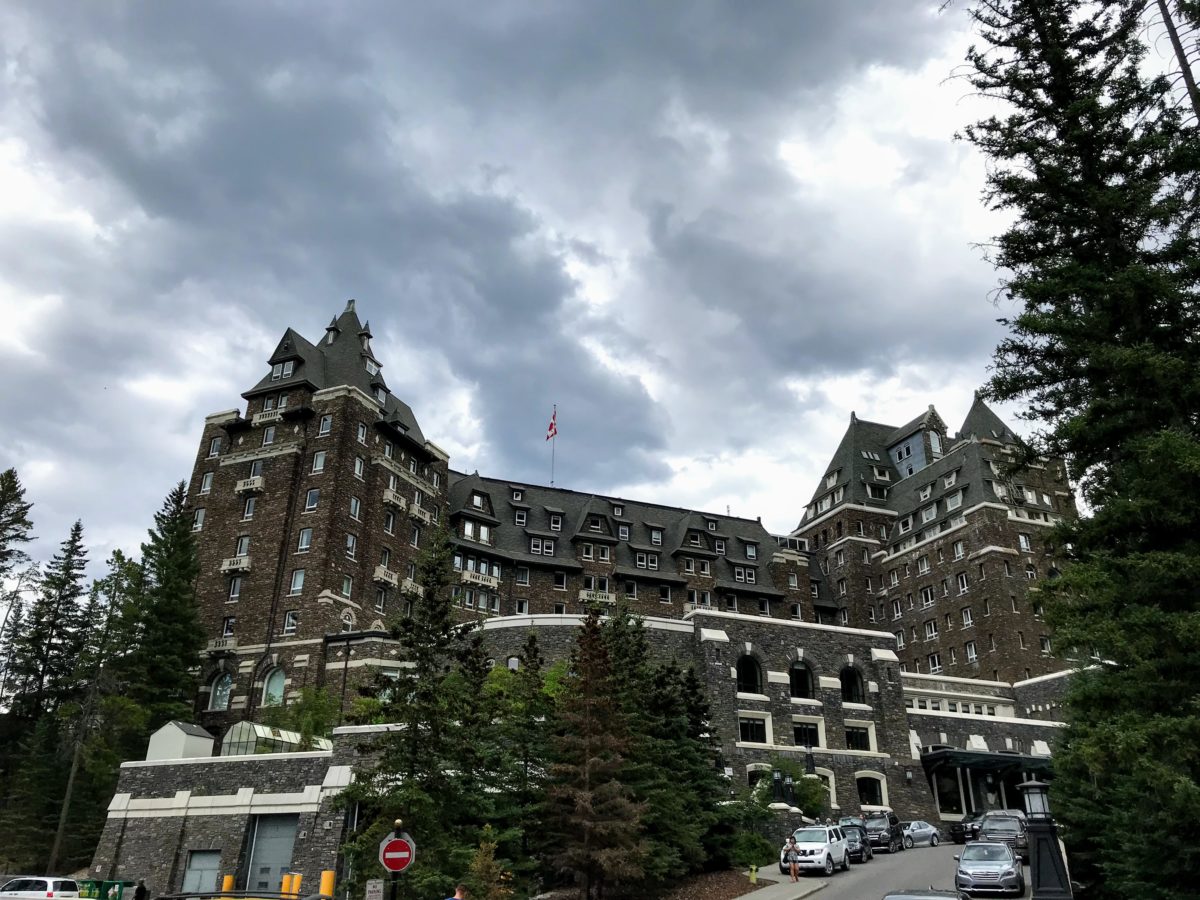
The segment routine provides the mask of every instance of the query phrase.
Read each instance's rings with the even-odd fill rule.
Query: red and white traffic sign
[[[390,834],[379,844],[379,860],[381,865],[390,872],[399,873],[403,872],[412,865],[415,860],[416,851],[415,842],[406,832],[399,835]]]

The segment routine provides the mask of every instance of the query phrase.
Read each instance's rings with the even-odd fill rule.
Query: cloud
[[[857,4],[387,3],[366,1],[332,6],[25,3],[0,10],[0,297],[3,396],[0,465],[17,464],[26,477],[43,539],[55,543],[81,515],[100,553],[135,542],[172,482],[188,475],[204,414],[236,405],[288,324],[313,337],[351,295],[371,321],[390,386],[412,404],[428,437],[452,450],[457,467],[515,479],[548,479],[544,429],[552,404],[559,404],[558,484],[762,516],[777,531],[792,526],[847,414],[845,383],[868,386],[860,414],[907,421],[920,385],[969,397],[997,335],[985,297],[993,278],[968,244],[995,230],[978,208],[979,160],[949,137],[968,112],[942,80],[961,56],[963,20],[917,0],[866,0]]]

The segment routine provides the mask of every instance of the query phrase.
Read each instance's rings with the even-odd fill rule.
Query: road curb
[[[737,900],[802,900],[815,894],[827,886],[826,882],[814,882],[809,884],[779,881],[762,887],[756,890],[740,896]],[[761,883],[769,880],[760,873],[759,878]]]

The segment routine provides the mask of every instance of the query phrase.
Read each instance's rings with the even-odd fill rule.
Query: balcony
[[[493,590],[498,589],[500,584],[500,578],[487,574],[465,570],[461,571],[461,579],[463,583],[478,585]]]
[[[207,651],[210,652],[232,651],[236,649],[237,645],[237,639],[233,636],[228,636],[209,640],[207,644]]]
[[[256,493],[261,492],[264,488],[264,480],[263,476],[254,476],[241,479],[236,483],[235,492],[239,494],[246,493]]]
[[[615,603],[615,594],[607,591],[602,591],[588,590],[584,589],[579,591],[579,601],[587,603],[596,603],[611,604]]]
[[[397,491],[390,489],[384,489],[383,494],[383,500],[384,504],[397,508],[404,512],[408,507],[408,500]]]
[[[711,603],[685,602],[683,606],[683,610],[685,614],[689,612],[698,611],[712,611],[717,608]]]
[[[251,561],[248,555],[226,558],[221,562],[220,571],[224,573],[248,572],[251,567]]]
[[[402,592],[416,594],[423,597],[424,590],[423,587],[410,578],[404,578],[400,585]]]
[[[372,456],[372,462],[383,466],[389,471],[399,476],[413,486],[432,496],[436,495],[440,492],[438,488],[422,477],[412,472],[392,459],[381,455]]]
[[[252,416],[252,424],[255,426],[270,424],[280,421],[282,418],[282,411],[277,409],[257,413]]]
[[[382,564],[375,567],[373,577],[375,581],[389,586],[394,588],[398,586],[399,581],[399,577],[398,573],[392,571]]]
[[[411,505],[408,510],[410,515],[425,524],[428,525],[432,523],[432,515],[426,510],[419,506]]]

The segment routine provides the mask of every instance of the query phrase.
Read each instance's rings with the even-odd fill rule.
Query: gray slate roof
[[[993,439],[1008,442],[1014,442],[1018,439],[1015,434],[981,398],[976,391],[973,403],[965,418],[962,426],[959,431],[959,438],[967,438],[974,436],[983,439]]]
[[[583,542],[609,546],[615,577],[655,583],[683,584],[675,556],[688,555],[711,560],[712,590],[771,597],[784,595],[783,586],[772,584],[768,566],[778,543],[759,521],[512,481],[450,471],[449,510],[453,522],[466,515],[481,521],[498,520],[490,547],[466,540],[456,540],[462,549],[523,564],[578,572],[581,568],[576,544]],[[530,538],[554,539],[554,552],[551,556],[530,554]],[[755,567],[756,583],[751,585],[734,581],[733,565]],[[658,571],[636,567],[637,552],[659,553]],[[561,531],[553,531],[550,526],[551,515],[562,515]],[[527,512],[526,526],[516,526],[514,516],[518,510]],[[651,539],[651,528],[662,530],[662,544],[655,545]],[[485,498],[482,511],[473,506],[472,498],[477,492]],[[757,545],[757,559],[746,557],[747,544]],[[725,540],[725,555],[715,553],[715,541]],[[697,535],[701,546],[689,544],[691,534]],[[621,525],[629,528],[627,539],[620,536]],[[513,490],[522,492],[522,500],[513,500]],[[616,506],[622,507],[622,516],[614,515]],[[600,530],[590,529],[594,518]]]
[[[362,325],[355,309],[355,300],[350,300],[342,313],[334,318],[326,329],[326,336],[315,345],[288,327],[268,361],[268,365],[291,360],[296,364],[291,378],[272,379],[269,371],[256,385],[241,395],[248,399],[264,392],[283,390],[294,384],[307,384],[314,390],[345,386],[355,387],[374,398],[376,387],[388,388],[381,369],[372,374],[367,369],[368,361],[379,367],[370,347],[371,332],[368,325]],[[384,420],[398,427],[418,445],[424,446],[425,440],[411,408],[388,391],[380,410]]]

